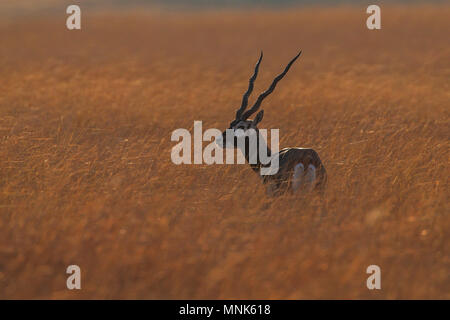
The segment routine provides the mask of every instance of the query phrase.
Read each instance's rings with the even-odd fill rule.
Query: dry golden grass
[[[97,13],[83,12],[83,31],[66,31],[64,16],[0,21],[0,162],[0,298],[9,298],[381,298],[450,298],[449,267],[449,149],[450,7],[441,6],[383,7],[381,31],[366,30],[364,8],[314,8],[274,11],[179,13],[159,12]],[[246,166],[176,166],[170,161],[171,133],[176,128],[192,129],[194,120],[203,120],[205,127],[226,128],[240,101],[260,49],[264,49],[265,55],[255,92],[265,89],[273,78],[300,47],[305,52],[273,94],[264,102],[265,116],[261,127],[280,128],[281,147],[294,146],[314,147],[319,153],[329,173],[329,184],[325,199],[285,196],[275,200],[266,198],[258,177]],[[76,264],[82,268],[82,291],[66,290],[66,266]],[[366,287],[366,268],[375,263],[382,269],[382,291],[369,291]]]

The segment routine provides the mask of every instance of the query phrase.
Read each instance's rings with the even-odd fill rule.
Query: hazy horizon
[[[144,7],[150,8],[155,7],[172,10],[175,9],[187,10],[218,9],[231,8],[235,9],[244,8],[278,8],[308,6],[325,6],[356,5],[367,6],[371,4],[377,4],[381,6],[392,4],[410,4],[445,3],[445,0],[389,0],[379,1],[355,0],[171,0],[170,2],[162,0],[87,0],[83,1],[69,0],[62,1],[58,0],[41,0],[38,2],[31,0],[17,0],[13,2],[0,0],[0,15],[55,13],[72,4],[80,5],[81,7],[99,10],[106,9],[112,9]]]

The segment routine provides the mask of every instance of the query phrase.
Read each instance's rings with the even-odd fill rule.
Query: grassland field
[[[64,14],[0,20],[0,298],[50,298],[283,299],[344,298],[385,299],[450,298],[449,140],[450,6],[442,5],[385,6],[382,10],[382,30],[370,31],[365,26],[365,9],[356,6],[312,7],[275,10],[234,10],[187,12],[149,10],[98,12],[83,11],[81,31],[67,31]],[[318,151],[329,173],[325,197],[286,195],[276,199],[268,198],[258,178],[247,165],[174,165],[171,160],[171,132],[178,128],[192,129],[194,120],[202,120],[204,127],[226,129],[239,105],[260,50],[265,53],[253,98],[266,87],[300,48],[303,54],[264,105],[265,115],[261,128],[280,128],[280,146],[312,147]],[[66,290],[67,265],[78,264],[82,271],[82,290]],[[381,266],[382,290],[366,289],[366,267],[373,264]]]

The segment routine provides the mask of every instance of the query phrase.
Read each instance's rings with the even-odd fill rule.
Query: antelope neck
[[[253,171],[259,175],[259,171],[262,166],[266,166],[270,164],[263,165],[260,160],[260,156],[259,152],[260,148],[266,148],[266,153],[269,158],[271,155],[271,150],[268,146],[265,140],[265,139],[260,136],[259,132],[257,132],[257,148],[256,150],[257,154],[256,159],[257,159],[256,163],[251,164],[249,160],[250,158],[250,150],[249,141],[248,137],[245,141],[245,150],[241,150],[243,153],[247,162],[250,166]]]

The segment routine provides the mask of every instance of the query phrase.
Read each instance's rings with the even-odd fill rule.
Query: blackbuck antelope
[[[261,175],[263,183],[267,185],[267,192],[271,195],[279,195],[288,192],[294,193],[298,191],[308,192],[314,190],[320,191],[324,189],[327,179],[326,171],[316,151],[308,148],[285,148],[274,154],[272,154],[265,140],[260,133],[257,126],[262,119],[264,114],[264,110],[259,111],[253,120],[247,119],[259,109],[262,102],[267,96],[273,92],[277,84],[285,75],[296,60],[300,56],[301,52],[290,61],[282,73],[277,76],[267,90],[260,94],[255,103],[251,108],[245,111],[248,103],[248,99],[253,89],[256,78],[258,74],[258,70],[264,54],[262,52],[257,62],[252,76],[249,81],[248,89],[243,96],[241,107],[237,110],[235,118],[230,124],[229,128],[216,138],[216,143],[223,148],[240,148],[245,158],[255,172],[259,174],[261,167],[269,167],[271,163],[265,164],[261,163],[258,150],[261,148],[267,148],[267,154],[272,160],[274,156],[278,156],[278,172],[272,175]],[[256,136],[257,148],[249,148],[249,140],[252,134]],[[238,139],[245,137],[245,143],[238,143]],[[227,141],[227,131],[232,133],[232,140],[229,133]],[[249,154],[256,151],[256,155]],[[249,161],[249,159],[256,159],[256,161]]]

